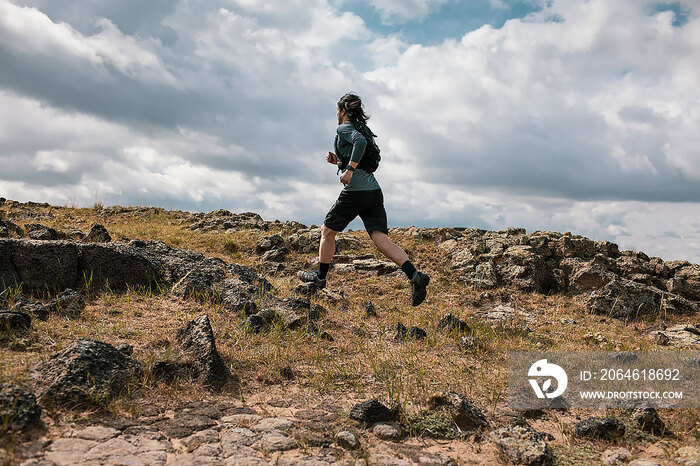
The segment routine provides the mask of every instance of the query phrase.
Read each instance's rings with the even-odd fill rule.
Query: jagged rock
[[[83,241],[90,242],[106,243],[111,241],[111,237],[106,229],[103,225],[97,223],[93,223],[90,228],[87,234],[83,239]]]
[[[452,418],[459,428],[466,431],[476,430],[488,426],[488,422],[483,414],[472,402],[462,395],[453,391],[435,393],[429,400],[429,406],[433,409],[447,408]]]
[[[698,305],[680,296],[660,290],[656,287],[645,285],[623,278],[618,278],[608,283],[601,289],[593,291],[586,302],[590,310],[595,313],[610,315],[614,317],[632,317],[657,314],[686,314],[698,311]]]
[[[21,297],[16,298],[15,303],[14,310],[30,313],[40,320],[46,321],[50,314],[59,313],[71,317],[79,317],[82,313],[85,307],[85,303],[80,292],[72,289],[67,289],[60,293],[57,297],[46,304],[31,301],[27,298]]]
[[[52,312],[56,312],[73,317],[79,317],[84,309],[85,305],[82,295],[79,291],[71,289],[67,289],[62,292],[53,300],[48,304]]]
[[[111,345],[96,340],[78,339],[71,346],[53,355],[47,360],[34,367],[33,376],[39,386],[38,392],[39,398],[47,402],[62,406],[75,407],[98,404],[115,397],[130,383],[141,376],[142,368],[139,362],[124,355]]]
[[[26,291],[62,290],[68,288],[107,286],[115,292],[131,287],[169,287],[177,297],[211,297],[222,300],[226,308],[255,310],[253,304],[257,296],[272,289],[270,283],[249,268],[238,264],[228,264],[219,259],[206,257],[199,253],[171,248],[161,242],[133,240],[127,244],[119,243],[79,243],[68,241],[43,242],[30,240],[0,240],[0,286],[14,286],[21,283]]]
[[[467,332],[471,329],[466,322],[454,316],[450,313],[446,313],[440,319],[437,326],[438,330],[448,331]]]
[[[49,240],[58,240],[58,234],[56,230],[50,227],[45,226],[40,224],[25,224],[25,229],[28,235],[31,239],[44,241]]]
[[[0,332],[10,332],[23,331],[29,329],[31,325],[31,316],[24,312],[13,310],[9,310],[0,308]]]
[[[193,363],[193,367],[197,381],[203,385],[217,389],[224,388],[232,379],[230,371],[219,355],[215,344],[213,330],[207,315],[202,315],[189,322],[177,332],[177,340],[181,349]]]
[[[416,340],[422,340],[427,337],[427,333],[422,329],[416,326],[413,326],[407,329],[402,323],[398,322],[396,328],[396,333],[393,340],[401,341],[408,338]]]
[[[281,248],[272,249],[264,253],[262,257],[262,261],[277,262],[282,262],[286,256],[290,252],[286,247],[279,247]]]
[[[255,314],[251,315],[246,319],[245,323],[248,328],[255,333],[258,333],[271,324],[277,316],[276,312],[272,309],[263,309]]]
[[[35,427],[41,426],[41,409],[37,404],[35,395],[20,388],[7,383],[4,383],[0,385],[0,421],[0,436],[8,431],[19,432],[27,431]]]
[[[669,279],[667,286],[668,291],[682,296],[691,300],[700,301],[700,265],[696,264],[688,264],[674,270],[673,274],[673,278]]]
[[[633,415],[633,420],[639,428],[641,430],[656,435],[663,435],[666,431],[666,427],[655,408],[648,406],[636,410]]]
[[[327,312],[325,308],[322,306],[318,304],[314,304],[309,308],[308,315],[308,320],[311,321],[317,321],[321,319]]]
[[[552,464],[553,460],[553,455],[542,434],[529,427],[521,426],[512,426],[499,429],[491,433],[491,437],[498,446],[501,452],[514,464],[520,464],[532,466],[542,466]]]
[[[625,428],[624,424],[615,418],[607,417],[603,418],[599,417],[593,417],[582,420],[575,424],[575,437],[598,438],[610,440],[619,438],[623,436],[625,432]]]
[[[571,290],[577,293],[590,292],[599,289],[615,279],[615,274],[604,268],[599,266],[586,266],[579,269],[573,274],[569,280],[569,286]]]
[[[262,254],[270,250],[280,248],[284,245],[284,241],[282,237],[278,234],[268,236],[264,237],[256,244],[255,250],[257,254]]]
[[[17,225],[9,220],[4,219],[0,218],[0,238],[6,238],[13,234],[20,236],[22,235],[22,229]]]
[[[365,305],[365,312],[367,317],[377,317],[377,313],[373,304],[371,301],[367,301]]]
[[[310,282],[304,282],[306,283],[301,283],[295,286],[292,291],[297,294],[305,296],[310,296],[316,293],[317,289],[314,283]]]
[[[391,421],[394,417],[394,413],[388,408],[376,399],[372,399],[354,405],[349,414],[350,418],[361,422],[370,423],[386,421]]]

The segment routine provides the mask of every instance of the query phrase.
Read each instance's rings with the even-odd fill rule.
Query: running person
[[[321,229],[321,240],[319,248],[319,269],[312,271],[299,271],[297,275],[301,281],[314,283],[317,288],[325,288],[327,274],[335,249],[335,238],[338,232],[343,231],[351,221],[360,216],[369,235],[379,251],[399,266],[410,280],[413,307],[421,304],[426,296],[426,289],[431,277],[415,269],[405,251],[388,238],[387,217],[383,202],[383,193],[373,174],[358,167],[363,157],[368,143],[373,143],[374,135],[365,124],[369,118],[364,112],[360,97],[353,94],[345,94],[337,104],[337,119],[338,123],[335,147],[337,154],[329,151],[326,157],[327,162],[338,165],[343,172],[340,180],[344,187],[335,203],[327,214]],[[338,163],[339,160],[349,160],[348,164]],[[373,140],[367,142],[367,136]]]

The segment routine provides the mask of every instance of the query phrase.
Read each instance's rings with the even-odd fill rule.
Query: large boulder
[[[11,384],[0,384],[0,421],[0,436],[8,431],[19,432],[27,431],[35,427],[41,426],[41,409],[37,404],[35,395]]]
[[[129,384],[138,381],[142,373],[141,363],[125,355],[109,344],[99,341],[87,339],[78,339],[66,349],[54,354],[48,359],[32,368],[32,376],[37,381],[39,398],[46,403],[74,408],[102,404],[122,394]]]
[[[56,291],[74,287],[78,278],[79,248],[75,243],[66,241],[12,240],[0,240],[0,267],[0,271],[3,275],[0,285],[9,286],[14,282],[22,283],[25,290],[30,291]]]

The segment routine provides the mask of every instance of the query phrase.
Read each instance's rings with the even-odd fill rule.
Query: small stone
[[[354,405],[349,414],[349,418],[359,421],[369,423],[385,421],[389,421],[393,419],[394,413],[388,408],[376,399],[372,399],[364,402],[358,403]]]
[[[103,243],[111,241],[111,237],[106,229],[103,225],[97,223],[93,223],[90,228],[87,234],[83,239],[83,241],[90,242],[98,242]]]
[[[607,449],[602,455],[602,462],[607,465],[612,465],[618,462],[625,463],[631,458],[632,454],[628,449],[624,448]]]
[[[367,318],[368,317],[377,317],[377,313],[373,304],[371,301],[367,301],[365,305],[365,310]]]
[[[286,256],[290,251],[285,247],[280,247],[282,248],[274,249],[270,250],[264,253],[261,260],[268,262],[282,262]]]
[[[592,417],[576,423],[575,428],[575,437],[598,438],[610,440],[619,438],[623,436],[625,432],[625,425],[615,418],[607,417],[603,418],[599,417]]]
[[[360,448],[360,443],[355,434],[349,431],[341,431],[336,434],[335,439],[336,443],[343,448],[352,450]]]
[[[460,429],[468,431],[479,429],[489,425],[483,413],[468,399],[462,395],[453,391],[435,393],[429,400],[430,409],[447,408],[454,421]]]
[[[446,313],[440,319],[437,326],[438,330],[447,331],[468,332],[470,329],[469,325],[464,321],[454,316],[450,313]]]
[[[427,333],[422,329],[418,327],[414,326],[407,329],[401,322],[398,322],[396,328],[396,333],[393,340],[402,341],[408,338],[416,340],[422,340],[427,337]]]
[[[118,351],[127,356],[131,356],[132,355],[134,350],[133,346],[127,343],[121,343],[115,346],[115,347]]]
[[[308,314],[308,320],[311,321],[317,321],[321,319],[327,312],[325,308],[319,304],[315,304],[310,307]]]
[[[395,441],[400,439],[403,437],[404,433],[402,429],[398,424],[392,423],[379,423],[374,426],[373,431],[374,435],[381,439],[386,440],[390,440]]]

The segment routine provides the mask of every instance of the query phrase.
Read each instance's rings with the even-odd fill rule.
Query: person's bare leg
[[[370,236],[378,250],[400,267],[409,259],[407,254],[401,247],[397,245],[384,233],[378,230],[372,231]]]
[[[425,300],[427,293],[426,288],[430,281],[430,276],[416,270],[409,260],[408,256],[404,250],[390,239],[387,234],[377,230],[370,232],[371,237],[378,250],[400,267],[409,279],[411,284],[411,301],[413,306],[417,306]]]
[[[321,226],[321,239],[319,247],[319,262],[327,264],[331,262],[335,251],[335,239],[338,232],[327,227],[326,228],[325,224]]]

